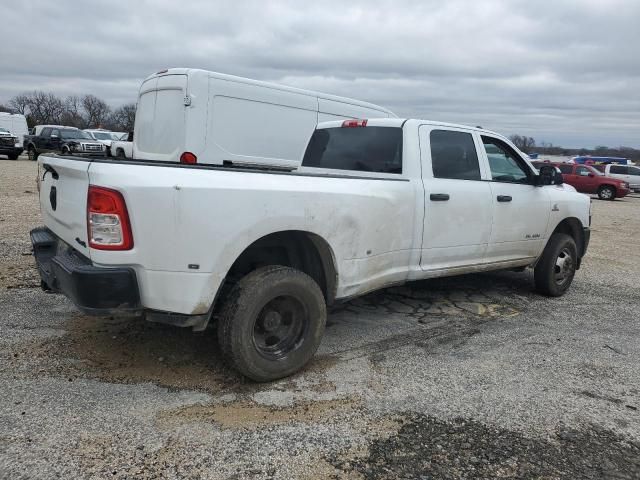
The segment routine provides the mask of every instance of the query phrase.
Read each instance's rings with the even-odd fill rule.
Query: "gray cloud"
[[[310,3],[291,1],[117,1],[25,0],[3,10],[3,39],[0,101],[7,101],[12,95],[35,89],[53,91],[61,95],[94,93],[114,105],[135,100],[139,84],[148,74],[166,67],[183,66],[202,68],[354,97],[387,106],[401,116],[411,116],[483,126],[506,134],[519,133],[566,146],[620,145],[640,146],[640,55],[639,3],[635,0],[469,1],[327,1]]]

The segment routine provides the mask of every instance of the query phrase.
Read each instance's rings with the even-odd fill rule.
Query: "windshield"
[[[102,140],[111,140],[113,139],[110,132],[93,132],[93,135],[95,139]]]
[[[4,128],[1,128],[0,126],[0,133],[4,133],[9,134],[10,132]]]
[[[123,134],[119,133],[111,132],[110,135],[111,139],[114,140],[120,140]]]
[[[86,132],[79,130],[69,129],[65,129],[67,130],[60,130],[60,135],[62,139],[87,139],[91,140],[92,138]]]
[[[604,176],[604,174],[595,168],[591,166],[586,166],[590,171],[596,175],[600,176]]]

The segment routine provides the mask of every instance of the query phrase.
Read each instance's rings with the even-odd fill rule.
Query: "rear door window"
[[[559,168],[561,173],[564,174],[572,174],[573,170],[573,166],[571,165],[561,165],[557,168]]]
[[[472,135],[470,133],[446,130],[432,130],[430,134],[430,144],[433,174],[434,178],[456,179],[463,180],[480,180],[481,176],[478,157]]]
[[[402,174],[402,129],[395,127],[368,127],[318,129],[314,132],[308,145],[303,159],[302,166],[320,168],[366,172]]]
[[[627,175],[628,173],[627,167],[616,165],[612,165],[610,169],[610,173],[614,174],[618,174]]]

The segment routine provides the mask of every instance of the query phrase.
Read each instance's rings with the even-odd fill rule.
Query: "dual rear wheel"
[[[279,266],[270,266],[260,268],[243,277],[233,288],[223,306],[218,323],[218,339],[225,359],[242,374],[256,381],[269,381],[288,376],[300,369],[312,358],[320,344],[324,332],[326,320],[326,306],[324,297],[317,283],[305,273],[289,267]]]

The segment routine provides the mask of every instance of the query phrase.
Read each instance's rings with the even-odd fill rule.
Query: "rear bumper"
[[[138,315],[143,313],[135,270],[126,267],[110,268],[95,267],[89,260],[70,247],[44,226],[30,232],[36,262],[42,282],[43,289],[65,294],[82,312],[92,315]]]

